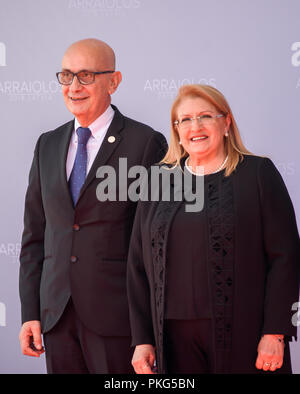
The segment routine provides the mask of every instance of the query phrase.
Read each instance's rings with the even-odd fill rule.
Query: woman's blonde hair
[[[243,160],[243,155],[253,155],[245,147],[243,143],[235,120],[230,107],[222,93],[212,86],[206,85],[195,84],[191,85],[185,85],[180,88],[177,96],[172,106],[171,113],[171,132],[169,148],[165,156],[160,162],[174,166],[180,164],[181,159],[188,156],[187,152],[179,142],[179,136],[176,127],[174,123],[177,119],[177,114],[178,108],[184,99],[189,98],[201,98],[207,101],[213,105],[219,113],[230,117],[231,122],[228,132],[228,137],[224,137],[224,146],[226,155],[228,155],[226,166],[225,176],[229,176],[236,168],[240,160]]]

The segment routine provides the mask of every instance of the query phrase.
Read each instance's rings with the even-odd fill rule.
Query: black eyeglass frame
[[[95,82],[95,75],[99,75],[112,73],[116,72],[111,70],[96,72],[86,70],[82,70],[76,73],[75,73],[68,70],[65,71],[57,72],[56,75],[58,82],[62,85],[68,86],[72,84],[75,76],[76,76],[79,83],[83,85],[87,85],[91,84]],[[78,74],[82,73],[83,72],[88,72],[92,74],[93,74],[93,81],[92,81],[88,83],[83,82],[78,78]],[[62,83],[60,80],[59,75],[65,72],[69,72],[68,73],[72,74],[72,79],[70,83]]]

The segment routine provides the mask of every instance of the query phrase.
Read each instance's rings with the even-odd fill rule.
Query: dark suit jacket
[[[128,159],[128,168],[135,165],[149,166],[159,161],[165,153],[166,143],[164,136],[145,125],[125,117],[114,107],[115,115],[100,149],[85,182],[75,209],[73,205],[66,177],[66,161],[70,138],[74,127],[74,121],[69,122],[53,131],[42,134],[36,145],[25,202],[24,228],[20,258],[20,294],[22,310],[22,322],[33,320],[41,320],[43,333],[48,331],[57,323],[71,295],[79,317],[88,328],[102,335],[113,336],[125,336],[130,334],[126,288],[126,266],[129,241],[137,203],[129,201],[114,201],[99,202],[96,196],[96,188],[101,180],[96,178],[97,169],[105,164],[115,168],[118,175],[119,158],[123,157]],[[115,136],[115,142],[109,144],[107,136]]]
[[[204,213],[206,226],[203,231],[207,239],[206,247],[198,258],[206,262],[208,274],[207,279],[211,298],[212,332],[215,359],[213,368],[215,373],[257,373],[255,362],[257,355],[257,346],[262,334],[283,334],[288,337],[297,336],[297,327],[292,324],[292,304],[298,301],[300,256],[300,245],[295,216],[292,204],[283,180],[271,160],[254,156],[245,156],[243,160],[229,177],[225,177],[220,174],[213,174],[205,177]],[[167,281],[167,251],[171,246],[168,236],[172,222],[182,202],[178,201],[147,201],[139,203],[133,228],[128,259],[128,289],[133,345],[152,344],[156,346],[158,368],[160,373],[168,370],[165,364],[164,349],[165,288]],[[289,348],[286,343],[284,365],[278,372],[290,372]],[[178,239],[178,243],[185,244],[191,239]],[[198,242],[196,233],[194,242]]]

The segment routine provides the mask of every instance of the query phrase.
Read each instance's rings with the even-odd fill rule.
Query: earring
[[[225,137],[228,137],[229,133],[228,135],[228,131],[225,132]]]
[[[181,141],[179,141],[179,144],[182,145]]]

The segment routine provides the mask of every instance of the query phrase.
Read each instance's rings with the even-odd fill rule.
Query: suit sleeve
[[[292,308],[293,303],[297,302],[299,297],[299,277],[300,255],[300,244],[295,215],[292,203],[285,185],[283,179],[271,160],[265,158],[261,164],[259,172],[259,180],[263,222],[264,238],[264,244],[268,265],[268,271],[266,283],[264,313],[264,319],[263,334],[283,334],[287,336],[297,336],[297,328],[292,323],[292,317],[293,313]]]
[[[127,288],[129,304],[129,310],[132,339],[132,347],[141,344],[150,344],[154,345],[153,324],[152,326],[151,312],[150,289],[147,275],[145,269],[143,255],[143,245],[141,233],[141,220],[142,202],[140,202],[137,209],[130,244],[127,266]]]
[[[168,147],[168,145],[164,135],[158,132],[154,132],[152,136],[149,140],[145,148],[142,163],[146,168],[148,168],[152,165],[159,163],[165,155]]]
[[[22,319],[22,323],[31,320],[40,320],[40,283],[44,257],[44,245],[45,217],[42,200],[40,183],[39,162],[39,148],[41,136],[36,145],[34,156],[29,176],[29,182],[25,199],[24,222],[24,228],[22,237],[20,257],[19,284],[19,291],[21,303]]]

